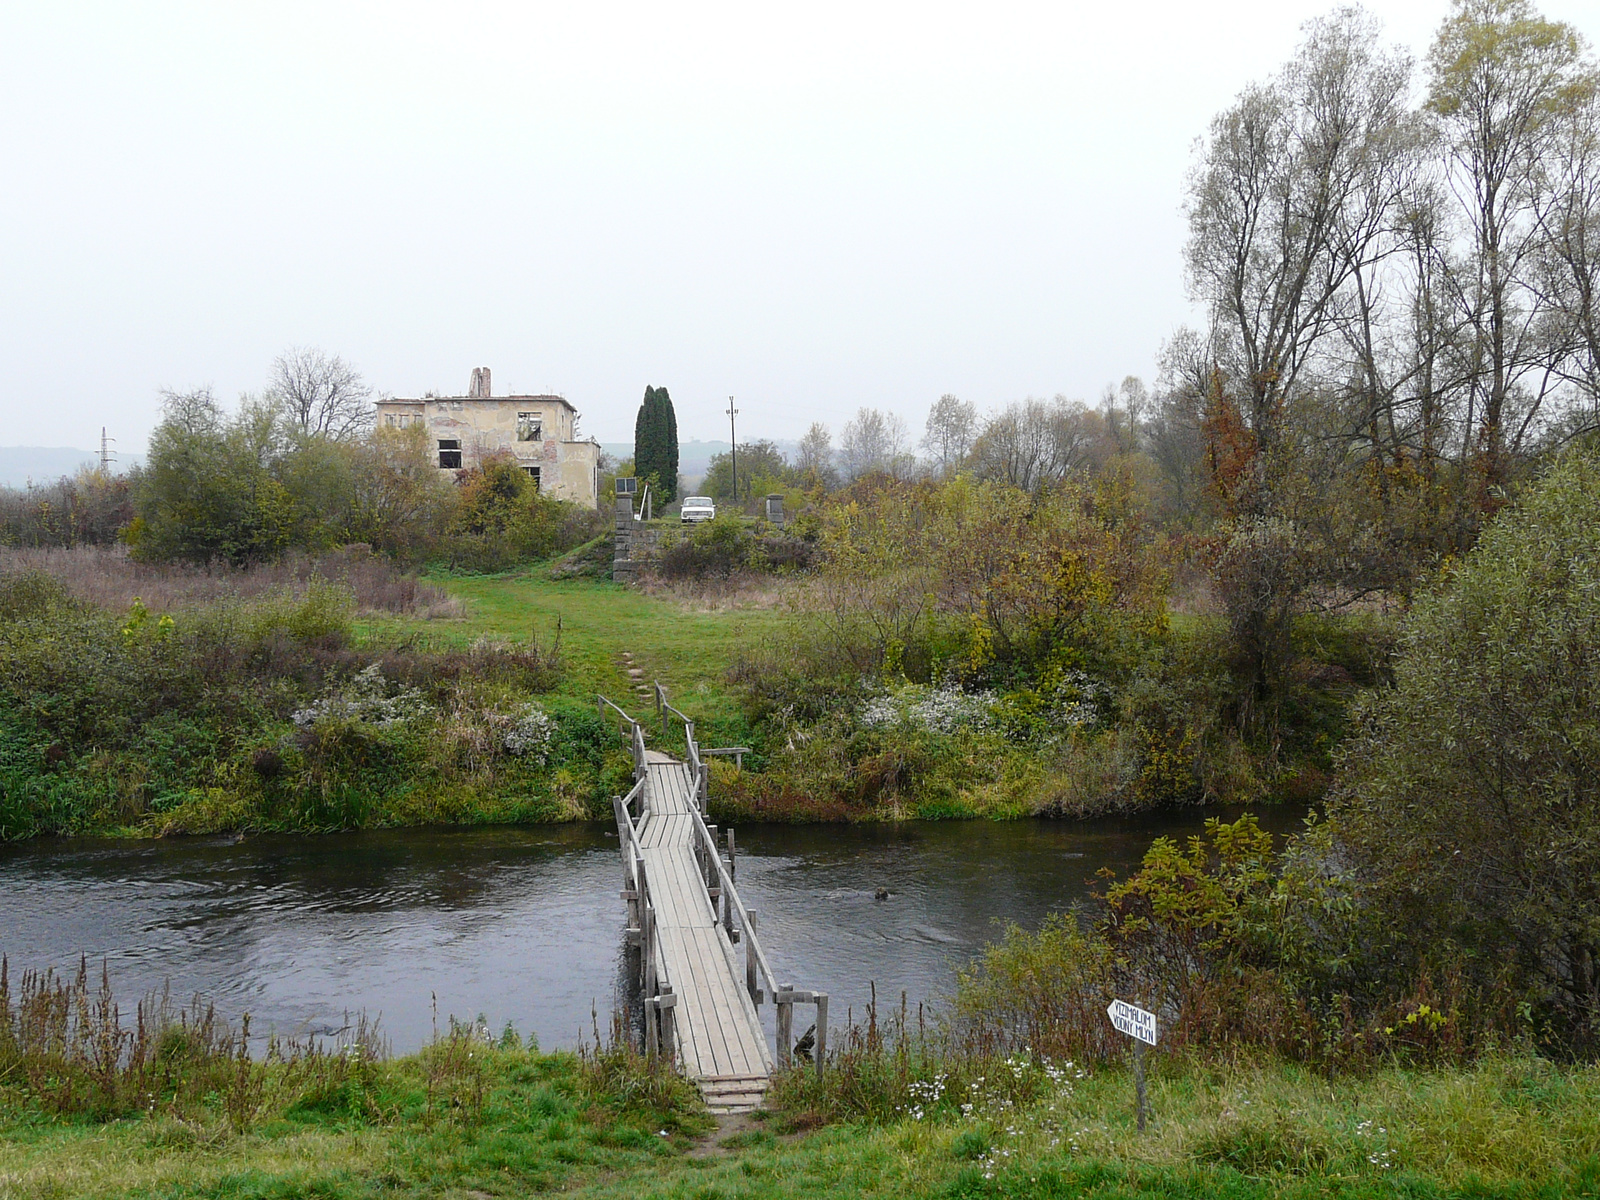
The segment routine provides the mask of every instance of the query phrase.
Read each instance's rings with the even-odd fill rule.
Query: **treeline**
[[[793,505],[857,504],[864,481],[969,478],[1043,499],[1061,486],[1084,493],[1124,486],[1135,518],[1165,539],[1164,564],[1177,580],[1180,608],[1220,611],[1228,626],[1227,662],[1245,685],[1237,717],[1254,731],[1277,727],[1296,664],[1294,624],[1305,614],[1351,611],[1372,600],[1405,604],[1439,567],[1471,549],[1485,525],[1556,451],[1600,425],[1600,74],[1580,35],[1519,0],[1458,0],[1418,71],[1407,55],[1384,47],[1375,19],[1354,7],[1310,23],[1294,58],[1212,120],[1188,182],[1187,282],[1210,319],[1204,331],[1182,330],[1165,346],[1155,388],[1131,375],[1092,405],[1066,398],[1022,400],[988,413],[947,394],[930,409],[918,448],[904,419],[864,407],[839,433],[814,423],[791,461],[769,441],[738,447],[739,500],[785,491]],[[714,461],[705,489],[732,497],[731,456]]]
[[[544,496],[512,460],[492,458],[450,480],[434,468],[423,428],[373,428],[368,392],[343,361],[304,350],[279,359],[272,387],[227,412],[208,389],[164,394],[164,418],[151,436],[145,464],[119,476],[95,469],[41,488],[0,490],[0,545],[31,547],[126,544],[137,560],[241,567],[273,560],[290,551],[317,553],[342,545],[365,544],[404,563],[493,572],[571,548],[593,537],[601,524],[596,512]]]

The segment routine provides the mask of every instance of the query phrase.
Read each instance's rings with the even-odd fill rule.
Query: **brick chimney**
[[[468,398],[491,398],[491,373],[489,367],[477,367],[472,371],[468,394]]]

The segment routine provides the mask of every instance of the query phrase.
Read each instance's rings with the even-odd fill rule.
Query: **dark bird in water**
[[[804,1033],[795,1046],[794,1052],[796,1056],[806,1061],[811,1061],[816,1042],[816,1025],[813,1023],[808,1030]]]
[[[880,886],[874,893],[875,900],[880,901],[886,901],[890,896],[890,891],[885,887]]]

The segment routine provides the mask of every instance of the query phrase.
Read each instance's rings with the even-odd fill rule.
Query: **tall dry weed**
[[[302,596],[318,580],[348,587],[359,611],[430,619],[453,618],[462,615],[462,605],[442,589],[405,572],[364,546],[350,546],[320,555],[290,554],[276,561],[239,569],[220,565],[205,567],[179,563],[152,564],[134,561],[124,547],[83,545],[71,548],[0,547],[0,573],[42,572],[58,580],[76,599],[115,611],[127,610],[137,598],[154,612],[174,611],[231,599],[252,599],[267,596]]]

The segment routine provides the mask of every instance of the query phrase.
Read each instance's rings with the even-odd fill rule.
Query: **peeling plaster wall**
[[[600,449],[596,442],[575,440],[576,411],[563,398],[551,396],[513,396],[492,398],[452,397],[383,400],[376,405],[379,426],[402,426],[421,421],[429,431],[430,451],[437,456],[437,442],[446,439],[459,441],[463,468],[471,468],[492,454],[510,452],[524,467],[539,467],[541,490],[556,498],[591,507],[596,505],[597,472]],[[534,414],[541,425],[539,440],[518,440],[519,414]],[[454,476],[455,468],[439,468]]]

